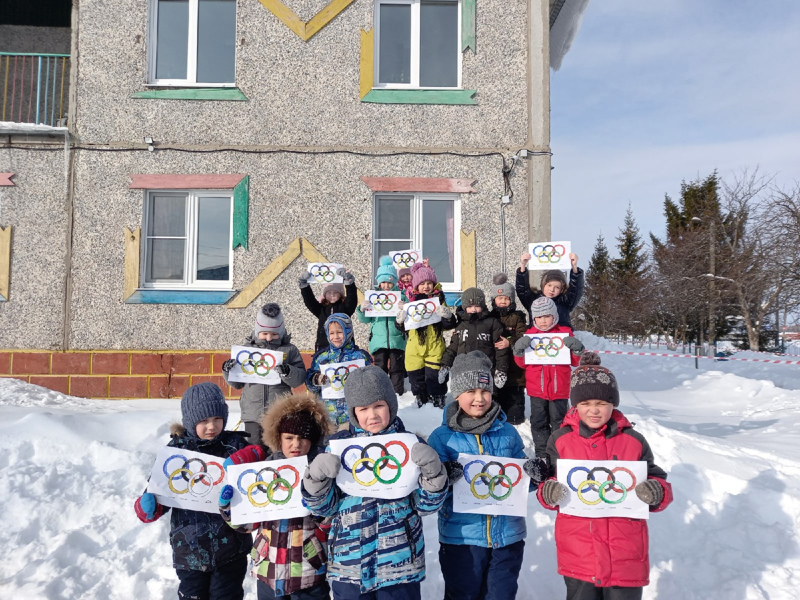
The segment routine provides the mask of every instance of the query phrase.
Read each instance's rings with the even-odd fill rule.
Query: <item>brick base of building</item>
[[[188,386],[207,381],[218,384],[228,399],[238,399],[240,392],[227,385],[222,376],[222,365],[230,356],[230,351],[76,351],[0,350],[0,378],[14,378],[68,395],[95,399],[180,398]],[[310,365],[311,353],[302,353],[306,366]]]

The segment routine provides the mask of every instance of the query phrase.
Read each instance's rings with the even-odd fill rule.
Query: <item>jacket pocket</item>
[[[312,533],[305,541],[303,547],[303,557],[311,566],[314,570],[318,570],[326,563],[327,559],[324,548],[317,537],[315,533]]]

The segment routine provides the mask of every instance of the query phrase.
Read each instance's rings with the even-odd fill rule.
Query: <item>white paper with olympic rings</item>
[[[218,500],[221,489],[225,483],[225,472],[222,466],[224,458],[173,447],[163,447],[158,451],[148,484],[147,491],[156,495],[158,503],[166,506],[211,513],[218,513]]]
[[[532,339],[524,354],[525,364],[562,364],[571,365],[571,353],[564,343],[564,338],[571,334],[565,333],[545,333],[526,333],[525,335]]]
[[[328,263],[312,262],[308,264],[307,270],[309,274],[308,279],[308,283],[316,283],[324,285],[330,283],[343,283],[343,277],[337,274],[338,269],[343,268],[343,264],[337,263]]]
[[[227,471],[228,482],[235,489],[231,504],[231,522],[235,525],[306,516],[311,512],[303,506],[300,482],[308,462],[306,456],[292,458],[231,465]]]
[[[328,382],[323,385],[321,394],[324,399],[335,399],[344,398],[344,386],[348,373],[355,369],[364,367],[365,363],[364,359],[355,359],[350,361],[339,363],[325,363],[319,365],[320,373],[328,377]]]
[[[405,318],[404,323],[405,330],[410,330],[419,328],[441,322],[441,317],[437,314],[436,310],[440,305],[439,298],[429,298],[429,299],[410,302],[404,305]]]
[[[559,504],[561,513],[592,518],[613,517],[622,517],[644,519],[649,518],[649,506],[640,500],[634,492],[635,485],[647,479],[647,463],[643,461],[605,461],[557,459],[557,480],[569,488],[567,498]]]
[[[396,317],[399,311],[398,304],[401,300],[401,292],[396,290],[392,291],[378,290],[368,290],[365,295],[365,299],[370,302],[371,308],[363,313],[368,317]]]
[[[484,455],[476,455],[459,453],[458,460],[464,468],[464,476],[453,485],[453,511],[457,513],[500,515],[526,517],[527,509],[530,479],[522,469],[526,459],[517,459]]]
[[[422,253],[421,249],[406,249],[408,250],[403,250],[388,252],[392,260],[392,263],[398,271],[405,268],[411,268],[413,265],[422,260]]]
[[[400,433],[333,440],[329,442],[331,453],[340,457],[342,466],[336,480],[337,485],[346,493],[353,496],[387,499],[397,499],[407,496],[419,487],[420,468],[410,460],[411,447],[419,441],[414,434]]]
[[[528,264],[528,270],[569,270],[572,268],[571,261],[569,256],[571,252],[571,241],[547,241],[545,242],[534,242],[529,244],[529,252],[532,257]]]
[[[280,375],[273,368],[282,363],[284,358],[283,353],[250,346],[240,346],[236,345],[231,347],[231,358],[237,361],[228,374],[228,381],[246,383],[254,383],[268,385],[276,385],[281,383]]]

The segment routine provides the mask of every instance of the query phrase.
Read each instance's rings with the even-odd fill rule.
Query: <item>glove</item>
[[[222,487],[219,498],[218,503],[221,508],[227,508],[230,503],[234,493],[234,488],[230,485],[226,485]]]
[[[643,502],[651,506],[657,506],[663,501],[663,488],[657,481],[650,479],[637,484],[634,489],[637,497]]]
[[[307,270],[303,270],[298,278],[298,286],[302,289],[310,285],[308,280],[309,274]]]
[[[285,377],[288,376],[290,369],[288,364],[283,363],[278,365],[273,369],[278,373],[279,376]]]
[[[329,379],[326,375],[319,373],[315,373],[312,377],[311,381],[312,385],[317,387],[321,387],[328,383]]]
[[[226,471],[229,466],[235,464],[241,464],[254,462],[258,462],[266,460],[266,453],[260,445],[249,445],[244,448],[233,453],[223,461],[223,467]]]
[[[507,380],[507,373],[500,371],[496,371],[494,378],[494,384],[495,388],[500,389],[506,384]]]
[[[231,370],[237,363],[236,359],[231,358],[231,359],[226,360],[223,364],[221,368],[223,373],[229,373]]]
[[[513,352],[514,356],[524,356],[525,351],[530,347],[531,337],[526,335],[524,335],[516,341],[514,345]]]
[[[454,460],[452,461],[445,461],[443,464],[447,472],[448,478],[450,485],[452,485],[456,482],[463,477],[463,465],[459,462]]]
[[[548,469],[547,462],[545,459],[537,457],[533,459],[528,459],[523,465],[524,472],[530,477],[532,482],[537,485],[542,483],[546,478]]]
[[[348,271],[343,267],[337,268],[337,275],[343,278],[344,285],[351,285],[355,283],[355,278],[353,274]]]
[[[318,455],[307,467],[303,478],[303,487],[308,494],[312,496],[320,496],[324,494],[329,490],[338,474],[341,467],[340,457],[329,453],[323,453]]]
[[[429,492],[436,493],[442,491],[447,484],[447,471],[443,466],[438,454],[433,448],[424,443],[417,442],[411,449],[411,461],[420,467],[421,474],[420,481],[420,486],[425,490]]]
[[[444,384],[450,371],[450,367],[448,367],[444,365],[440,367],[438,375],[438,383],[440,384]]]
[[[451,317],[452,313],[451,309],[447,306],[443,305],[439,305],[436,310],[436,314],[443,319],[447,319]]]
[[[157,509],[157,504],[155,496],[152,493],[146,492],[139,498],[139,503],[141,508],[145,513],[148,520],[152,520],[154,518],[156,509]]]
[[[567,497],[568,489],[564,484],[552,479],[548,479],[541,485],[542,494],[542,498],[545,503],[551,506],[556,506]]]
[[[583,353],[585,348],[583,343],[575,337],[571,336],[564,337],[564,343],[570,350],[573,354],[579,355]]]
[[[403,324],[405,320],[406,316],[404,309],[405,303],[401,301],[397,303],[398,311],[396,318],[396,322],[399,324]]]
[[[360,307],[362,312],[366,312],[372,309],[372,303],[368,300],[364,300],[361,305]]]

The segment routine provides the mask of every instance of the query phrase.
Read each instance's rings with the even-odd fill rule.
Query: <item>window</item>
[[[375,15],[375,28],[377,37],[375,45],[376,61],[375,88],[413,89],[418,88],[459,88],[461,84],[460,77],[461,70],[460,33],[460,2],[444,0],[377,0]]]
[[[232,261],[232,193],[224,191],[169,191],[148,191],[144,215],[141,283],[146,288],[181,289],[232,289],[231,269]]]
[[[236,0],[151,0],[151,16],[149,41],[150,53],[149,83],[156,85],[192,85],[215,86],[232,85],[235,81]]]
[[[423,255],[428,257],[445,291],[460,291],[460,276],[460,203],[457,195],[432,194],[381,194],[374,197],[373,266],[373,274],[377,269],[380,257],[392,251],[413,248],[421,248]]]

